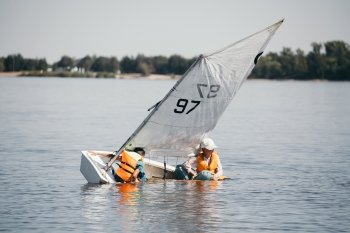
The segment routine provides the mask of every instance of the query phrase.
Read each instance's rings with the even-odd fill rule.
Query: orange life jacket
[[[124,150],[121,154],[121,160],[119,166],[120,167],[116,170],[116,174],[122,179],[126,182],[128,182],[133,174],[136,168],[137,163],[141,158],[141,156],[135,152],[128,152]]]
[[[218,166],[218,154],[214,151],[213,151],[210,159],[209,160],[209,165],[206,161],[206,158],[205,158],[203,153],[198,154],[197,157],[197,173],[198,173],[204,170],[208,170],[214,174]]]

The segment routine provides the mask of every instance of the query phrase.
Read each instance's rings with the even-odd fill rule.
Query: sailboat
[[[280,20],[274,24],[239,41],[212,53],[200,55],[187,71],[176,83],[160,102],[153,106],[149,114],[140,125],[111,158],[111,152],[105,151],[82,151],[80,171],[89,183],[116,183],[111,170],[116,166],[115,161],[118,155],[124,150],[132,150],[137,147],[142,147],[146,152],[146,158],[144,159],[146,175],[150,177],[170,179],[174,178],[175,166],[149,159],[162,156],[187,159],[189,155],[194,154],[201,140],[206,137],[215,127],[219,119],[243,83],[251,72],[269,42],[284,20]]]

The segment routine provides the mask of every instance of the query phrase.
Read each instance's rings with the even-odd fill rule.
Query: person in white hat
[[[200,147],[196,156],[189,159],[183,164],[186,171],[188,172],[189,176],[196,180],[218,180],[223,178],[223,171],[221,163],[218,155],[215,150],[217,147],[212,139],[208,138],[204,138],[200,143]],[[197,168],[194,171],[193,167]]]

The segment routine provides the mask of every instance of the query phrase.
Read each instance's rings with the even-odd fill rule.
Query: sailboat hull
[[[83,175],[88,183],[102,184],[109,183],[116,183],[110,168],[107,172],[103,169],[109,161],[110,157],[108,156],[112,152],[102,151],[82,151],[80,170]],[[144,158],[146,176],[149,178],[164,178],[164,164],[156,161]],[[166,167],[166,174],[165,179],[174,179],[175,177],[174,175],[175,167],[167,164]],[[116,169],[118,164],[114,164],[112,167]]]

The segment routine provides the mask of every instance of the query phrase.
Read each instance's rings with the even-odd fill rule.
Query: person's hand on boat
[[[197,176],[197,175],[196,171],[195,171],[192,169],[188,171],[188,174],[191,180],[195,179],[193,178]]]

